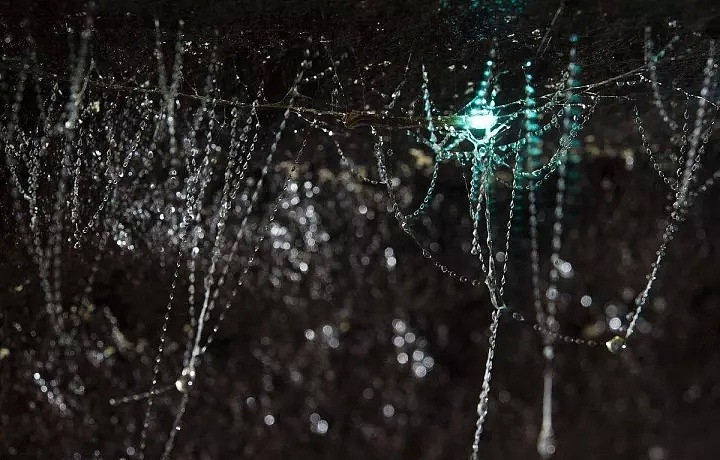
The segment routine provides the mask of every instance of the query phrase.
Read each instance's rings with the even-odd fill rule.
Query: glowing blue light
[[[484,109],[486,110],[481,110],[473,111],[470,115],[466,117],[466,122],[467,126],[471,129],[485,130],[489,130],[495,126],[498,122],[498,118],[492,111]]]

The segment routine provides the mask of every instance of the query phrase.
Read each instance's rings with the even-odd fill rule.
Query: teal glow
[[[470,115],[466,117],[466,122],[467,126],[471,129],[484,130],[490,130],[496,125],[498,121],[498,117],[491,111],[486,109],[480,110],[473,110]]]

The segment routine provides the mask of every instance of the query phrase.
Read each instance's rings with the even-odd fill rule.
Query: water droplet
[[[618,353],[626,347],[626,341],[624,337],[618,336],[614,336],[612,339],[608,340],[605,344],[607,348],[611,353],[616,354]]]
[[[547,430],[543,429],[540,434],[538,438],[537,446],[537,450],[540,456],[544,459],[550,458],[554,454],[556,449],[554,433],[552,429]]]
[[[181,377],[176,380],[175,385],[176,389],[181,393],[185,393],[189,392],[190,388],[193,384],[195,376],[195,370],[191,368],[184,368],[182,372]]]

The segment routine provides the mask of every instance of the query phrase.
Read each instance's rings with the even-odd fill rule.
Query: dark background
[[[281,147],[293,153],[306,135],[309,143],[294,180],[319,187],[312,196],[299,197],[300,206],[314,205],[320,230],[330,238],[314,247],[303,238],[308,228],[287,210],[277,220],[289,229],[287,240],[310,266],[303,274],[284,251],[265,243],[200,371],[173,457],[178,458],[424,458],[463,458],[469,454],[486,354],[490,304],[484,289],[462,284],[433,268],[387,210],[386,189],[358,183],[343,169],[326,137],[296,121],[299,134]],[[312,72],[326,68],[328,52],[341,61],[337,71],[345,92],[333,106],[331,78],[301,85],[299,106],[340,111],[380,110],[402,79],[409,91],[399,99],[398,116],[420,92],[422,63],[427,67],[435,106],[452,114],[465,101],[466,82],[478,79],[493,37],[498,40],[498,67],[505,71],[500,104],[522,97],[520,65],[534,57],[536,82],[556,82],[567,62],[569,34],[579,35],[578,55],[584,83],[600,82],[643,65],[643,28],[651,25],[656,44],[680,34],[675,60],[663,63],[660,77],[671,86],[699,95],[708,40],[720,38],[720,9],[713,1],[566,1],[541,56],[537,51],[560,1],[452,2],[442,9],[437,1],[326,1],[200,2],[188,1],[96,2],[92,55],[97,64],[97,79],[133,87],[156,81],[153,18],[160,19],[168,54],[172,54],[177,21],[183,18],[188,49],[183,93],[199,94],[213,43],[223,67],[218,83],[221,95],[249,101],[262,80],[269,101],[281,101],[291,83],[308,37],[320,53]],[[128,224],[138,248],[132,252],[111,244],[104,254],[92,297],[96,312],[83,322],[82,356],[45,363],[54,340],[42,316],[43,302],[36,268],[20,242],[3,161],[0,212],[0,345],[10,353],[0,360],[0,455],[4,458],[119,458],[137,443],[145,404],[108,405],[108,399],[147,390],[174,263],[157,251],[163,244]],[[558,459],[716,459],[720,454],[720,362],[719,214],[717,190],[712,189],[699,199],[673,241],[640,330],[622,355],[610,355],[605,348],[557,344],[554,416]],[[606,326],[613,310],[624,315],[643,286],[660,241],[668,189],[650,166],[633,122],[632,106],[637,104],[658,148],[671,148],[668,131],[657,115],[648,83],[629,86],[603,85],[596,113],[583,132],[583,161],[574,169],[562,257],[573,264],[574,277],[561,281],[560,328],[566,334],[604,341],[614,335]],[[503,318],[480,457],[496,459],[537,458],[535,445],[541,419],[542,373],[541,339],[531,327]],[[10,80],[20,67],[31,35],[38,55],[38,73],[67,85],[69,42],[76,44],[86,9],[84,2],[21,2],[0,0],[1,69]],[[441,166],[441,197],[417,230],[420,240],[438,250],[438,259],[463,273],[479,277],[479,268],[461,246],[471,238],[462,179],[456,166]],[[527,217],[514,225],[507,296],[513,309],[532,318]],[[387,131],[398,153],[392,172],[401,179],[406,212],[420,202],[430,170],[415,163],[402,136]],[[434,366],[422,379],[397,362],[392,320],[401,319],[424,342],[423,351],[434,358]],[[157,398],[146,458],[159,458],[180,395],[173,391]],[[336,123],[345,153],[374,178],[372,140],[366,128],[347,129]],[[180,372],[186,305],[174,317],[159,381],[171,384]],[[78,290],[93,250],[63,252],[66,291]],[[113,335],[102,309],[110,311],[131,346],[100,360],[90,358]],[[548,260],[554,181],[541,191],[541,256]],[[60,413],[32,379],[40,369],[71,409]],[[703,178],[718,168],[716,135],[708,142]],[[279,169],[271,181],[257,219],[269,208],[282,180]],[[310,416],[315,412],[329,423],[327,434],[314,432]],[[337,349],[321,339],[324,324],[339,333]],[[496,207],[504,220],[508,191],[499,187]],[[386,248],[392,248],[397,265],[388,268]],[[667,91],[668,100],[685,102],[678,91]],[[5,112],[13,94],[6,88],[2,95]],[[585,293],[594,299],[589,309],[579,304]],[[265,113],[269,130],[279,114]],[[382,414],[388,403],[395,409],[391,418]],[[268,413],[276,418],[272,427],[262,421]],[[316,340],[305,339],[307,329],[315,330]]]

